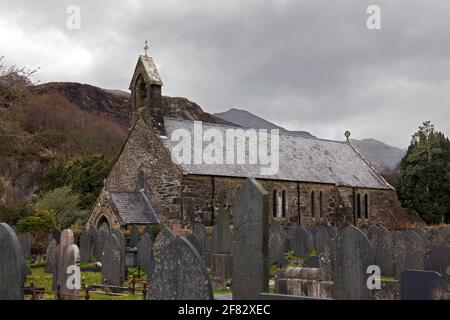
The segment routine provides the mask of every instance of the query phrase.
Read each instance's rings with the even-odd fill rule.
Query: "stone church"
[[[394,190],[349,141],[334,141],[279,134],[279,169],[277,174],[269,176],[261,175],[257,165],[219,164],[179,164],[174,162],[171,155],[174,144],[170,139],[175,130],[182,128],[191,133],[194,129],[194,121],[183,119],[165,118],[161,113],[161,97],[163,83],[153,60],[149,55],[139,57],[130,85],[131,95],[131,120],[129,136],[108,177],[87,221],[87,226],[99,227],[103,222],[126,231],[130,225],[175,224],[188,227],[195,222],[202,222],[206,225],[213,225],[217,218],[219,193],[225,194],[232,214],[234,194],[247,177],[255,177],[271,196],[269,206],[273,218],[285,225],[297,224],[312,225],[336,225],[340,227],[350,224],[364,227],[373,224],[380,224],[390,228],[398,228],[418,222],[414,212],[401,208]],[[210,123],[203,123],[203,130],[212,129],[222,132],[233,127]]]

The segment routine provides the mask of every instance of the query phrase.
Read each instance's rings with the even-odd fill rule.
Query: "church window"
[[[278,205],[278,201],[277,190],[275,189],[274,188],[273,193],[272,205],[273,207],[273,217],[277,217]]]
[[[320,191],[319,198],[319,208],[320,212],[319,210],[320,217],[323,217],[324,210],[323,201],[323,193],[324,192]]]
[[[282,209],[281,207],[282,211],[282,217],[286,217],[287,205],[286,196],[286,192],[284,189],[282,192]]]
[[[311,194],[311,200],[310,198],[311,204],[311,216],[314,217],[316,212],[314,211],[316,210],[315,205],[315,191],[312,191]]]
[[[364,210],[365,218],[368,219],[369,215],[369,209],[368,200],[368,196],[366,193],[364,196]]]
[[[361,197],[359,193],[357,195],[356,207],[358,208],[356,208],[357,214],[358,219],[361,219]]]

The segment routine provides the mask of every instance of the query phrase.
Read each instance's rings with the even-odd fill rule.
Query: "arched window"
[[[324,211],[323,202],[323,193],[324,192],[320,191],[319,198],[319,214],[322,219]]]
[[[286,196],[286,192],[284,189],[282,192],[282,217],[286,217],[287,205]]]
[[[356,202],[357,209],[356,207],[357,211],[357,215],[358,219],[361,219],[361,197],[359,193],[357,195],[357,204]]]
[[[315,191],[312,191],[311,194],[311,200],[310,198],[311,204],[311,216],[314,217],[315,215]]]
[[[369,215],[369,209],[368,200],[368,196],[366,193],[364,196],[364,209],[365,219],[368,219]]]
[[[277,217],[278,206],[277,191],[275,188],[273,191],[273,198],[272,202],[273,208],[273,217]]]

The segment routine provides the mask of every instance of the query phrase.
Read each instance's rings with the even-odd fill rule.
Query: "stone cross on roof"
[[[144,52],[145,52],[145,56],[147,56],[147,52],[149,47],[148,46],[148,42],[146,39],[145,43]]]

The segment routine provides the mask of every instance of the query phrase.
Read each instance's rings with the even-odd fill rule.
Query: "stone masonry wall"
[[[180,168],[173,163],[170,154],[164,146],[155,132],[140,118],[137,123],[128,140],[120,156],[110,174],[105,185],[106,189],[113,191],[136,191],[140,189],[139,180],[140,173],[142,169],[145,183],[144,187],[146,195],[163,223],[167,219],[180,219],[182,214],[181,187],[182,178],[183,174]]]

